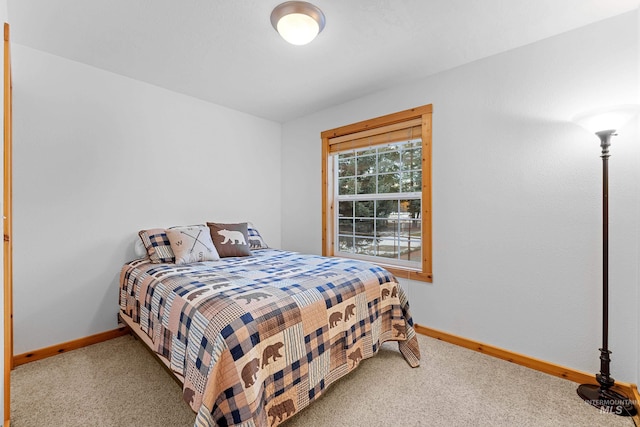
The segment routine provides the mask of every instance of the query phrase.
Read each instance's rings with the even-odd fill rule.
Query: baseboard
[[[21,354],[17,355],[14,355],[13,360],[14,367],[34,361],[46,358],[59,354],[84,347],[90,345],[95,344],[128,334],[130,330],[127,326],[123,326],[116,329],[100,333],[60,344]]]
[[[466,348],[504,360],[545,373],[581,384],[597,384],[595,378],[595,374],[588,373],[559,365],[490,345],[482,343],[462,337],[416,324],[414,328],[416,332],[443,341]],[[640,413],[640,395],[635,384],[620,382],[616,381],[615,387],[613,387],[633,401],[638,412]],[[633,418],[636,426],[640,426],[640,417],[637,415]]]

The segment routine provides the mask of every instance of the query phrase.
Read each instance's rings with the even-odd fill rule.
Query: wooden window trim
[[[10,28],[8,23],[4,23],[4,49],[3,60],[4,80],[3,84],[4,90],[3,107],[4,105],[3,132],[4,137],[3,180],[3,237],[4,244],[3,259],[3,285],[4,305],[3,309],[4,323],[4,380],[3,384],[4,394],[3,410],[4,414],[4,426],[9,427],[11,414],[10,407],[11,396],[10,373],[14,366],[13,361],[13,270],[12,197],[12,83],[10,45]]]
[[[408,122],[408,127],[413,120],[420,120],[423,145],[422,170],[423,179],[422,196],[422,254],[421,271],[383,265],[389,271],[397,277],[413,280],[429,282],[433,281],[432,266],[432,161],[432,116],[433,108],[431,104],[387,115],[321,132],[322,147],[322,255],[327,256],[334,256],[334,217],[333,182],[329,160],[333,144],[343,144],[346,136],[360,133],[359,137],[378,134],[377,129],[388,127],[394,128],[397,124]]]

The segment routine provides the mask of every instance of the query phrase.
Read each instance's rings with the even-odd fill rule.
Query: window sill
[[[432,283],[433,281],[433,275],[430,273],[426,273],[419,271],[404,269],[396,267],[381,266],[397,277],[410,280],[427,282]]]
[[[388,271],[398,278],[433,283],[433,277],[432,273],[425,273],[421,271],[409,268],[404,268],[401,266],[395,266],[366,259],[356,257],[346,256],[342,254],[337,254],[333,253],[327,254],[324,250],[322,256],[329,256],[362,261],[367,262],[378,266]]]

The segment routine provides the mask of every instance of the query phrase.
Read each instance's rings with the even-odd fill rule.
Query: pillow
[[[247,223],[226,224],[218,223],[211,223],[207,222],[212,240],[217,250],[220,257],[248,256],[252,255],[248,244]]]
[[[148,255],[147,250],[145,246],[140,238],[136,238],[135,240],[134,247],[134,253],[137,258],[148,258]]]
[[[268,245],[264,241],[257,229],[255,229],[252,223],[248,221],[247,226],[247,230],[248,238],[247,242],[249,245],[251,250],[258,249],[267,249]]]
[[[220,259],[217,251],[212,241],[209,229],[203,225],[193,225],[195,226],[174,227],[167,229],[166,233],[170,242],[171,248],[175,256],[175,264],[185,264],[204,261],[216,261]]]
[[[158,229],[154,229],[142,230],[138,233],[146,249],[148,255],[152,263],[174,263],[175,258],[165,229],[156,228]]]

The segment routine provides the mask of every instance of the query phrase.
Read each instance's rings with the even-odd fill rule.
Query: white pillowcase
[[[144,258],[148,257],[148,254],[146,249],[141,239],[139,237],[135,239],[134,248],[134,253],[137,258]]]
[[[210,261],[216,261],[220,259],[219,255],[212,241],[209,229],[206,225],[193,225],[195,226],[174,227],[167,229],[166,233],[175,256],[175,264],[186,264],[195,262]]]

